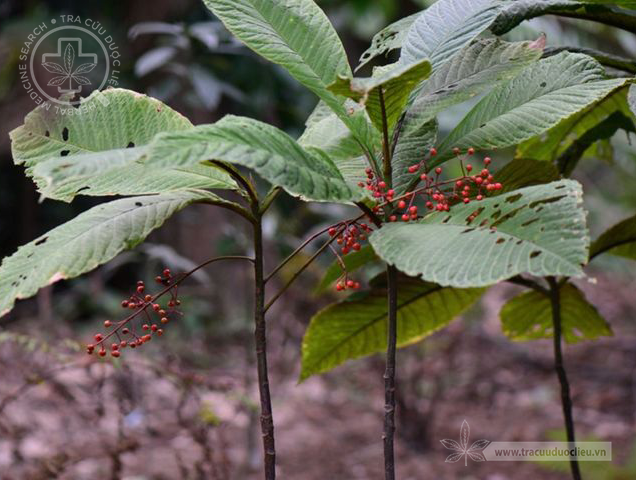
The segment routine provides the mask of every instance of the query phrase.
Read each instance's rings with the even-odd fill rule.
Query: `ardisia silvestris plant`
[[[396,349],[432,335],[477,301],[489,286],[505,280],[531,289],[509,301],[501,311],[503,330],[513,341],[552,337],[568,441],[575,444],[572,408],[561,343],[612,334],[609,326],[570,279],[583,276],[586,263],[605,251],[635,259],[636,216],[623,221],[590,245],[580,184],[567,178],[596,142],[609,139],[619,130],[634,132],[636,97],[630,64],[588,49],[584,54],[574,47],[545,48],[546,38],[538,34],[535,41],[509,42],[500,38],[525,20],[547,14],[600,22],[635,34],[633,2],[490,0],[439,0],[427,9],[394,23],[377,34],[358,69],[390,50],[401,50],[397,61],[373,69],[370,77],[354,77],[341,42],[327,17],[313,0],[203,0],[206,5],[245,46],[282,67],[320,99],[297,141],[272,125],[230,115],[213,124],[195,126],[161,102],[124,89],[98,91],[82,101],[79,115],[62,117],[41,105],[11,134],[14,160],[34,179],[42,196],[68,202],[78,195],[126,197],[93,208],[26,245],[4,260],[0,269],[0,314],[10,311],[16,299],[31,297],[41,287],[88,272],[141,241],[173,214],[193,203],[223,207],[241,216],[252,228],[253,256],[216,257],[196,268],[225,260],[242,260],[253,264],[255,344],[263,437],[264,479],[276,478],[274,427],[267,365],[266,312],[321,253],[330,248],[337,257],[319,288],[335,284],[336,291],[357,290],[346,300],[327,307],[313,317],[303,340],[301,380],[355,358],[386,350],[384,441],[384,478],[395,479]],[[302,200],[357,205],[359,215],[319,230],[269,273],[264,272],[262,218],[282,190]],[[177,286],[193,272],[159,276],[162,289],[152,295],[142,283],[127,302],[130,316],[108,324],[87,350],[118,357],[125,344],[139,346],[162,330],[162,321],[178,315]],[[323,243],[266,302],[266,287],[278,272],[312,243],[324,237]],[[478,95],[482,97],[448,134],[438,139],[437,115]],[[353,272],[380,261],[386,269],[364,288]],[[251,170],[273,186],[263,193],[243,169]],[[514,158],[496,171],[492,165],[513,155],[493,153],[504,148],[517,148]],[[212,190],[237,192],[239,201],[228,200]],[[576,457],[570,462],[573,479],[582,478]]]

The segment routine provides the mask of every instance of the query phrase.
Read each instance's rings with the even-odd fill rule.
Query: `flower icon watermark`
[[[456,453],[452,453],[446,458],[445,462],[450,463],[455,463],[464,458],[465,465],[466,467],[468,458],[476,462],[485,462],[486,460],[482,452],[491,442],[488,440],[478,440],[474,442],[469,446],[470,428],[468,422],[464,420],[460,429],[460,438],[459,442],[448,439],[441,440],[442,445],[447,449],[454,451]]]
[[[58,75],[49,80],[47,86],[57,86],[60,92],[72,92],[81,91],[81,87],[85,85],[90,85],[91,81],[86,77],[82,75],[90,72],[98,65],[94,62],[83,63],[74,68],[76,60],[76,51],[70,42],[65,48],[61,63],[46,61],[41,64],[48,72]],[[61,88],[59,87],[68,81],[68,88]],[[79,85],[78,89],[73,88],[74,84]]]

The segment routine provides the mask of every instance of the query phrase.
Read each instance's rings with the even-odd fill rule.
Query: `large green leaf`
[[[197,165],[186,168],[151,168],[136,162],[142,157],[133,152],[133,161],[127,161],[126,152],[134,149],[127,149],[120,152],[113,150],[107,153],[88,154],[49,160],[38,164],[33,169],[34,178],[40,187],[39,191],[46,197],[64,201],[71,201],[77,194],[93,196],[140,195],[167,192],[186,188],[209,189],[233,189],[238,187],[228,174],[213,166]]]
[[[439,148],[439,156],[434,164],[438,164],[453,157],[452,148],[457,147],[464,150],[471,146],[477,149],[494,149],[515,145],[548,130],[563,120],[592,105],[633,81],[629,79],[606,79],[603,67],[592,58],[584,55],[564,52],[540,61],[524,69],[511,81],[498,87],[481,100],[443,141]]]
[[[169,169],[161,170],[146,170],[134,164],[145,153],[145,146],[158,133],[166,131],[181,131],[192,128],[192,124],[184,117],[157,100],[132,91],[121,89],[111,89],[101,92],[96,91],[81,102],[77,115],[63,115],[41,106],[28,114],[23,125],[11,132],[12,148],[15,163],[27,165],[27,173],[33,177],[43,195],[50,198],[69,201],[81,190],[82,194],[99,195],[130,195],[155,193],[182,188],[234,188],[234,183],[226,173],[219,171],[185,173]]]
[[[327,307],[313,317],[303,340],[302,347],[302,368],[299,379],[303,380],[314,374],[327,371],[349,360],[386,350],[387,311],[386,288],[377,287],[370,291],[354,294],[346,300]],[[398,293],[397,342],[400,347],[416,342],[442,328],[476,301],[483,293],[485,289],[461,289],[445,288],[413,279],[400,279]]]
[[[390,223],[370,235],[370,241],[378,256],[408,275],[414,276],[421,275],[424,280],[455,287],[472,287],[489,285],[524,272],[539,276],[552,275],[583,276],[582,265],[587,262],[589,241],[585,220],[585,212],[581,206],[582,192],[579,183],[569,180],[526,188],[466,205],[454,205],[449,213],[431,213],[416,223]]]
[[[600,236],[597,240],[592,243],[590,250],[590,259],[606,252],[617,255],[636,260],[636,216],[633,216],[620,222],[609,229]]]
[[[342,103],[326,90],[326,86],[334,82],[338,75],[350,75],[351,72],[343,46],[335,30],[324,13],[313,0],[204,0],[205,5],[214,13],[235,36],[258,54],[287,69],[291,75],[321,98],[331,107]]]
[[[378,56],[389,52],[396,49],[400,49],[410,28],[417,18],[423,12],[419,12],[403,18],[391,24],[380,31],[373,37],[371,45],[360,57],[360,63],[356,71]]]
[[[327,90],[327,86],[333,83],[339,75],[351,76],[351,70],[341,41],[325,14],[312,0],[204,0],[205,4],[224,24],[231,32],[250,48],[267,59],[286,68],[291,75],[321,98],[345,123],[364,145],[367,150],[371,150],[373,146],[364,144],[365,132],[358,129],[363,125],[351,119],[343,105],[344,99]]]
[[[414,176],[408,173],[409,166],[420,162],[428,150],[436,140],[437,126],[434,120],[438,113],[455,104],[466,101],[483,91],[515,77],[522,69],[540,58],[544,41],[541,37],[537,42],[524,42],[510,43],[495,39],[479,40],[461,50],[453,59],[437,69],[425,83],[407,112],[400,129],[399,140],[393,156],[394,170],[394,187],[398,194],[404,193]]]
[[[543,135],[532,138],[519,145],[516,154],[517,158],[530,158],[547,161],[554,162],[584,134],[601,123],[617,111],[627,116],[631,116],[627,101],[627,87],[618,89],[618,90],[597,102],[593,103],[584,110],[560,122]]]
[[[159,134],[151,144],[144,161],[147,166],[172,167],[187,167],[211,160],[219,160],[251,168],[268,181],[287,190],[290,194],[300,196],[308,200],[321,201],[347,202],[361,198],[360,189],[347,183],[335,165],[328,156],[317,151],[308,152],[284,132],[270,125],[244,117],[227,116],[215,124],[198,126],[187,131]]]
[[[417,17],[407,33],[401,52],[400,63],[405,64],[411,64],[422,59],[429,59],[435,70],[443,63],[450,60],[457,52],[487,29],[499,14],[502,4],[499,0],[439,0]]]
[[[0,267],[0,315],[4,315],[13,307],[15,300],[27,298],[35,294],[37,290],[60,280],[76,277],[110,260],[123,250],[135,247],[172,215],[186,206],[196,202],[222,202],[217,196],[205,191],[184,190],[157,195],[126,198],[97,206],[81,214],[72,220],[48,232],[32,242],[21,247],[12,255],[4,259]]]
[[[513,298],[504,305],[500,313],[504,334],[513,340],[522,341],[552,338],[553,330],[552,309],[550,299],[544,294],[534,291],[529,291]],[[562,335],[567,343],[574,343],[584,340],[595,339],[601,336],[611,336],[613,331],[594,306],[589,303],[582,292],[575,286],[570,283],[565,283],[560,289]]]
[[[192,124],[184,117],[157,100],[129,90],[119,89],[109,89],[102,92],[96,91],[86,98],[82,100],[77,113],[72,115],[63,115],[44,105],[38,107],[26,116],[24,124],[11,132],[12,152],[15,163],[31,167],[42,161],[57,157],[108,151],[147,144],[157,133],[165,131],[177,131],[191,128]]]
[[[431,63],[425,59],[413,63],[378,69],[377,74],[369,78],[353,78],[341,75],[329,88],[332,92],[352,99],[366,106],[367,111],[372,122],[379,131],[383,129],[383,117],[386,116],[388,130],[391,131],[404,109],[411,93],[418,84],[428,77],[431,71]]]

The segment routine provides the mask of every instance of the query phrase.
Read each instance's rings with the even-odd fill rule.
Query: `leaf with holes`
[[[0,267],[0,315],[4,315],[13,307],[15,300],[31,297],[41,288],[61,280],[75,277],[87,272],[110,260],[123,250],[133,248],[144,240],[152,231],[160,226],[172,215],[190,204],[197,202],[217,203],[223,200],[208,191],[184,190],[157,195],[126,198],[97,206],[79,215],[72,220],[48,232],[32,242],[21,247],[12,255],[4,259]]]
[[[587,262],[589,238],[585,220],[585,212],[581,206],[582,196],[581,186],[575,181],[563,180],[558,182],[526,188],[495,197],[453,206],[449,213],[431,213],[416,223],[390,223],[370,235],[370,241],[378,256],[408,275],[421,276],[424,280],[455,287],[470,287],[490,285],[521,273],[528,273],[539,276],[560,275],[579,277],[583,275],[582,266]]]
[[[523,341],[552,338],[553,334],[553,328],[552,309],[550,299],[544,294],[534,291],[530,291],[514,297],[504,305],[500,313],[502,324],[503,333],[512,340]],[[562,335],[567,343],[576,343],[583,340],[595,339],[602,336],[609,336],[613,335],[611,328],[595,307],[588,302],[583,294],[577,287],[570,283],[565,283],[560,289]]]
[[[636,216],[633,216],[620,222],[609,229],[600,236],[597,240],[593,242],[590,251],[590,259],[606,252],[616,255],[636,260]]]
[[[429,59],[435,71],[441,64],[452,59],[455,54],[477,37],[490,26],[500,12],[503,3],[498,0],[439,0],[421,14],[417,18],[410,28],[404,41],[399,62],[403,64],[411,64],[423,59]]]
[[[302,367],[300,378],[302,381],[312,375],[330,370],[348,360],[363,357],[386,349],[387,312],[386,287],[377,285],[370,291],[353,294],[346,300],[327,307],[313,317],[304,337],[302,345]],[[446,288],[411,278],[401,278],[398,286],[397,343],[400,347],[415,343],[444,327],[476,301],[484,293],[484,289],[462,289]]]
[[[26,116],[24,125],[11,132],[13,158],[16,164],[24,164],[44,196],[65,201],[71,201],[77,193],[96,195],[132,195],[154,193],[188,187],[193,188],[234,188],[235,184],[226,173],[217,170],[201,175],[190,175],[170,169],[145,171],[135,164],[145,152],[145,147],[157,133],[167,131],[173,132],[191,129],[192,125],[187,119],[157,100],[128,90],[120,89],[110,89],[103,92],[96,92],[81,101],[79,115],[59,115],[52,110],[40,106]],[[144,176],[138,179],[139,189],[135,188],[134,176],[143,172]]]
[[[431,65],[426,59],[408,64],[391,66],[387,68],[376,69],[376,74],[369,78],[355,78],[340,76],[333,84],[329,86],[329,90],[335,93],[352,99],[365,106],[370,119],[378,130],[383,130],[383,118],[386,117],[388,130],[391,131],[397,120],[402,113],[413,90],[418,84],[428,77],[431,71]]]
[[[379,260],[371,246],[367,245],[358,251],[355,251],[347,255],[342,258],[346,268],[346,271],[350,274],[363,267],[378,260]],[[316,293],[321,293],[327,290],[339,278],[343,275],[343,268],[339,261],[335,261],[326,271],[320,283],[316,289]]]
[[[480,101],[449,134],[438,148],[439,154],[433,165],[439,164],[453,157],[453,148],[457,147],[463,150],[472,147],[478,150],[496,149],[515,145],[542,133],[553,127],[563,120],[585,109],[632,82],[632,78],[606,79],[603,67],[595,60],[585,55],[564,52],[540,61],[522,70],[513,80],[496,88]]]
[[[244,166],[254,170],[265,179],[294,195],[310,200],[319,201],[348,202],[361,198],[361,192],[347,183],[338,169],[327,155],[318,151],[308,152],[284,132],[270,125],[248,118],[232,116],[226,116],[217,123],[209,125],[201,125],[187,131],[161,134],[157,136],[150,146],[144,159],[144,164],[150,167],[189,167],[210,160],[218,160]]]
[[[403,43],[410,28],[417,18],[423,12],[419,12],[403,18],[389,25],[373,36],[371,46],[360,56],[360,63],[356,70],[357,71],[369,62],[380,55],[388,53],[393,50],[401,48]]]

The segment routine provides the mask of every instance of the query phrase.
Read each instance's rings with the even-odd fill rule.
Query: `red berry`
[[[469,172],[472,171],[473,168],[471,164],[467,164],[466,166],[466,170]]]
[[[354,287],[355,283],[353,280],[348,280],[347,283],[347,287],[351,288]]]
[[[485,165],[489,165],[491,162],[491,158],[489,157],[485,157],[484,160]]]
[[[144,299],[146,302],[150,302],[152,300],[152,296],[150,295],[146,295],[144,298]]]
[[[378,184],[378,187],[382,189],[386,188],[387,186],[387,185],[384,181],[380,181]]]
[[[121,302],[121,306],[124,308],[128,308],[129,304],[130,303],[126,300],[125,300]]]
[[[405,201],[404,200],[400,200],[402,201],[399,201],[398,206],[399,209],[403,209],[406,208],[407,205]]]
[[[424,173],[421,175],[420,176],[420,180],[424,181],[425,180],[429,177]]]
[[[494,185],[496,190],[499,190],[503,188],[501,187],[503,187],[501,183],[495,183]]]
[[[163,278],[161,276],[157,276],[156,278],[155,276],[155,282],[160,284],[163,283]]]
[[[160,316],[164,316],[166,315],[166,311],[162,309],[157,312]]]
[[[123,328],[122,330],[122,334],[127,334],[131,331],[127,328]]]
[[[148,328],[150,328],[148,324],[143,324],[142,327],[142,329],[146,331],[150,329]]]
[[[124,340],[120,342],[120,347],[123,348],[127,347],[128,343],[128,342]]]
[[[429,152],[431,156],[433,156],[437,155],[437,151],[436,148],[432,147]]]
[[[158,330],[158,326],[154,324],[151,326],[151,330],[154,332],[156,332]]]
[[[161,321],[161,323],[165,324],[169,322],[167,321],[169,321],[167,317],[162,317],[160,321]]]
[[[463,202],[466,204],[470,203],[470,199],[469,198],[465,198],[464,197]]]
[[[159,311],[161,308],[159,304],[153,304],[152,307],[154,311]]]
[[[474,148],[470,147],[467,151],[468,155],[473,155],[475,152]]]
[[[106,355],[106,351],[103,347],[99,352],[99,356],[104,357]]]
[[[144,291],[144,287],[143,285],[139,285],[137,288],[137,292],[139,293],[143,293]]]
[[[328,232],[330,236],[335,236],[337,232],[336,228],[332,227],[330,228],[329,228]]]
[[[104,320],[104,327],[107,328],[108,328],[112,326],[112,322],[110,320],[106,320],[105,322]]]
[[[343,285],[340,283],[339,282],[336,286],[336,290],[338,291],[342,291],[343,289]]]
[[[437,167],[435,170],[436,174],[438,174],[438,175],[442,173],[442,169],[441,167]]]
[[[484,198],[483,197],[482,195],[477,195],[476,200],[480,201]]]
[[[358,251],[361,249],[361,245],[358,243],[354,243],[352,246],[353,250]]]
[[[394,196],[395,192],[393,189],[389,189],[387,192],[387,196]]]
[[[453,152],[455,155],[459,155],[461,152],[461,150],[457,147],[455,147],[453,148]]]
[[[171,272],[170,269],[166,269],[168,268],[164,269],[163,273],[164,277],[169,277],[171,276]]]
[[[411,206],[409,209],[410,213],[412,214],[416,214],[418,210],[417,206]]]
[[[457,188],[458,187],[462,187],[463,186],[463,182],[460,180],[459,179],[456,183]]]
[[[396,215],[392,215],[389,217],[389,221],[391,222],[395,222],[397,221],[397,217]]]
[[[115,350],[111,352],[111,355],[116,358],[118,358],[120,356],[120,352]]]
[[[113,343],[111,346],[111,350],[118,350],[119,348],[119,344],[117,343]]]
[[[411,217],[407,214],[403,214],[402,216],[402,220],[406,222],[408,222],[410,218]]]
[[[419,166],[417,165],[413,165],[409,167],[408,170],[409,173],[416,173],[419,168]]]
[[[489,175],[489,171],[488,169],[484,169],[481,172],[481,174],[483,177],[487,177]]]
[[[103,338],[102,334],[99,334],[99,333],[95,335],[94,338],[96,342],[100,342],[104,339]]]

